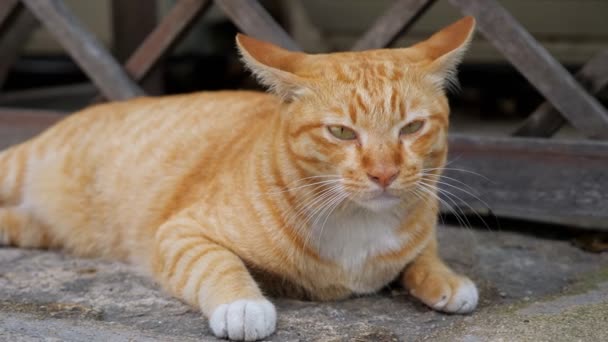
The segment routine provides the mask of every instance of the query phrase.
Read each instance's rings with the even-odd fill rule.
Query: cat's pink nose
[[[397,177],[399,173],[399,170],[395,168],[384,168],[376,170],[367,173],[370,180],[384,188],[387,188]]]

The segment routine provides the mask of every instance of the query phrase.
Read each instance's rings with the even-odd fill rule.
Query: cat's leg
[[[404,286],[409,289],[410,293],[421,301],[434,309],[451,313],[467,313],[474,310],[478,301],[478,292],[476,287],[472,281],[466,277],[455,273],[441,260],[437,252],[437,243],[434,238],[423,250],[405,269],[402,280]]]
[[[276,311],[272,303],[265,298],[240,258],[228,249],[205,237],[199,224],[190,218],[175,218],[161,226],[156,234],[154,269],[157,277],[165,288],[192,305],[199,307],[208,318],[213,333],[218,337],[250,341],[264,338],[273,333],[276,325]]]
[[[5,207],[0,209],[0,245],[9,245],[30,248],[44,248],[49,247],[50,241],[47,230],[43,225],[24,210],[16,207]]]

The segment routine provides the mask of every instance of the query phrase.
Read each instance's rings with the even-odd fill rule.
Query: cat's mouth
[[[360,205],[371,210],[376,211],[385,210],[393,208],[403,202],[402,198],[388,191],[384,190],[385,191],[380,191],[370,194],[370,196],[364,199],[358,201]]]

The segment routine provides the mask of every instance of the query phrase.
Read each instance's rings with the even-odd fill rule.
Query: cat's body
[[[60,247],[79,255],[120,259],[143,267],[170,292],[200,309],[208,316],[215,335],[248,340],[265,337],[274,331],[276,316],[274,308],[262,295],[261,291],[310,299],[327,300],[374,292],[400,276],[413,294],[434,308],[451,312],[470,312],[477,303],[477,293],[471,281],[450,271],[437,256],[435,236],[437,204],[432,187],[446,158],[447,100],[436,84],[444,62],[432,73],[426,64],[406,70],[402,63],[413,63],[424,51],[413,48],[402,54],[389,54],[383,50],[312,57],[288,52],[241,36],[240,47],[249,66],[281,96],[252,92],[213,92],[157,98],[145,98],[95,106],[67,118],[34,139],[0,153],[0,244],[34,247]],[[467,44],[473,24],[471,17],[444,30],[453,41],[438,55],[436,38],[426,59],[430,65]],[[417,192],[416,182],[429,184]]]

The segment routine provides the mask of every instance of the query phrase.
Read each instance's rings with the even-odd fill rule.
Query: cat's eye
[[[336,125],[332,125],[334,126],[328,126],[328,129],[331,134],[335,137],[341,140],[353,140],[357,138],[355,131],[349,128],[342,126]]]
[[[416,120],[409,123],[402,128],[400,132],[400,135],[410,135],[415,133],[419,131],[424,125],[424,121],[422,120]]]

